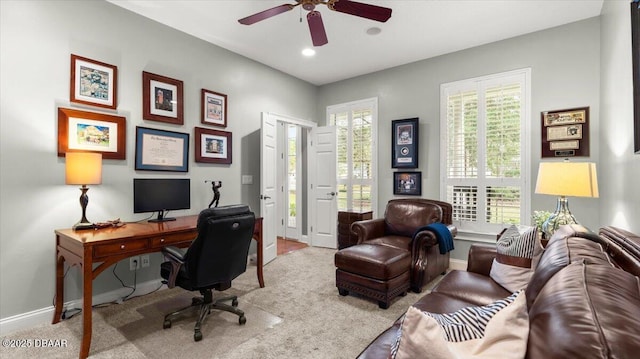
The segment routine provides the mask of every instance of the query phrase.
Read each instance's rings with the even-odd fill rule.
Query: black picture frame
[[[640,154],[640,4],[637,0],[630,3],[632,40],[632,53],[633,75],[633,87],[634,85],[633,96],[634,122],[634,154]]]
[[[422,179],[421,172],[402,172],[394,172],[394,182],[393,180],[394,187],[393,191],[394,195],[408,195],[421,196],[421,185]]]
[[[419,160],[419,118],[408,118],[410,119],[392,120],[392,168],[418,168]]]
[[[163,171],[184,172],[188,172],[189,135],[190,134],[136,126],[136,143],[135,166],[135,170]]]

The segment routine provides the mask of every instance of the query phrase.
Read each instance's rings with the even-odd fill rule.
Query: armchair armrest
[[[427,265],[427,255],[430,248],[439,245],[438,239],[433,231],[427,230],[423,230],[417,233],[416,233],[413,239],[412,246],[411,287],[414,292],[419,293],[425,281],[425,273]],[[447,225],[447,229],[451,232],[452,237],[457,236],[457,228],[453,225]]]
[[[377,218],[379,219],[374,219],[354,222],[351,226],[351,230],[356,234],[357,238],[357,245],[365,241],[381,237],[385,235],[385,223],[383,218]]]
[[[496,257],[497,250],[495,245],[489,244],[483,244],[475,243],[470,246],[468,257],[467,271],[489,276],[494,258]]]
[[[166,284],[167,284],[168,288],[172,288],[175,287],[176,278],[181,267],[184,263],[184,256],[186,252],[178,248],[173,246],[171,246],[162,248],[162,253],[168,262],[169,261],[171,264],[171,272]]]

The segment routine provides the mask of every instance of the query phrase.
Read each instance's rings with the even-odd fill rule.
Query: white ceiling
[[[324,5],[316,6],[322,15],[329,43],[316,49],[316,55],[311,58],[303,57],[300,52],[307,47],[312,47],[305,11],[299,6],[293,10],[248,26],[239,24],[237,19],[286,3],[295,4],[295,0],[165,0],[161,1],[141,0],[106,0],[119,6],[316,85],[321,85],[484,44],[600,15],[603,0],[399,0],[390,1],[358,0],[362,2],[392,8],[392,16],[385,24],[330,10]],[[378,27],[383,31],[374,37],[365,31],[372,27]]]

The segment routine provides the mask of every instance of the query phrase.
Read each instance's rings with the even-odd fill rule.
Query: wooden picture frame
[[[552,111],[546,111],[541,113],[541,158],[551,157],[555,158],[564,157],[589,156],[589,107],[581,107],[568,109]]]
[[[631,12],[632,42],[633,87],[634,136],[634,154],[640,154],[640,2],[636,1],[630,3]]]
[[[58,157],[64,157],[67,152],[94,152],[101,153],[104,159],[111,159],[124,160],[126,157],[126,118],[121,116],[86,111],[66,108],[58,108]]]
[[[201,89],[201,123],[203,124],[217,126],[225,128],[227,125],[227,95],[205,89]]]
[[[393,172],[394,177],[393,184],[394,182],[394,187],[393,191],[394,195],[406,195],[421,196],[421,182],[422,184],[421,172]]]
[[[70,101],[87,105],[111,109],[117,109],[117,79],[118,71],[116,66],[83,57],[71,53],[70,84]]]
[[[392,168],[417,168],[419,163],[419,118],[409,118],[411,119],[393,120],[392,124]]]
[[[188,172],[188,164],[189,134],[185,133],[155,129],[137,126],[136,129],[136,143],[135,170],[165,171],[184,172]]]
[[[183,81],[143,71],[143,119],[174,124],[183,125],[184,121],[183,115],[184,111],[183,96]]]
[[[195,127],[195,162],[227,164],[232,164],[232,134],[231,132]]]

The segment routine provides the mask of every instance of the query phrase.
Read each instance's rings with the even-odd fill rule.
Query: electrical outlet
[[[141,268],[140,256],[134,256],[134,257],[130,257],[130,270],[133,271],[138,269]]]
[[[149,255],[142,255],[141,258],[141,267],[149,267],[150,265],[150,260]]]

